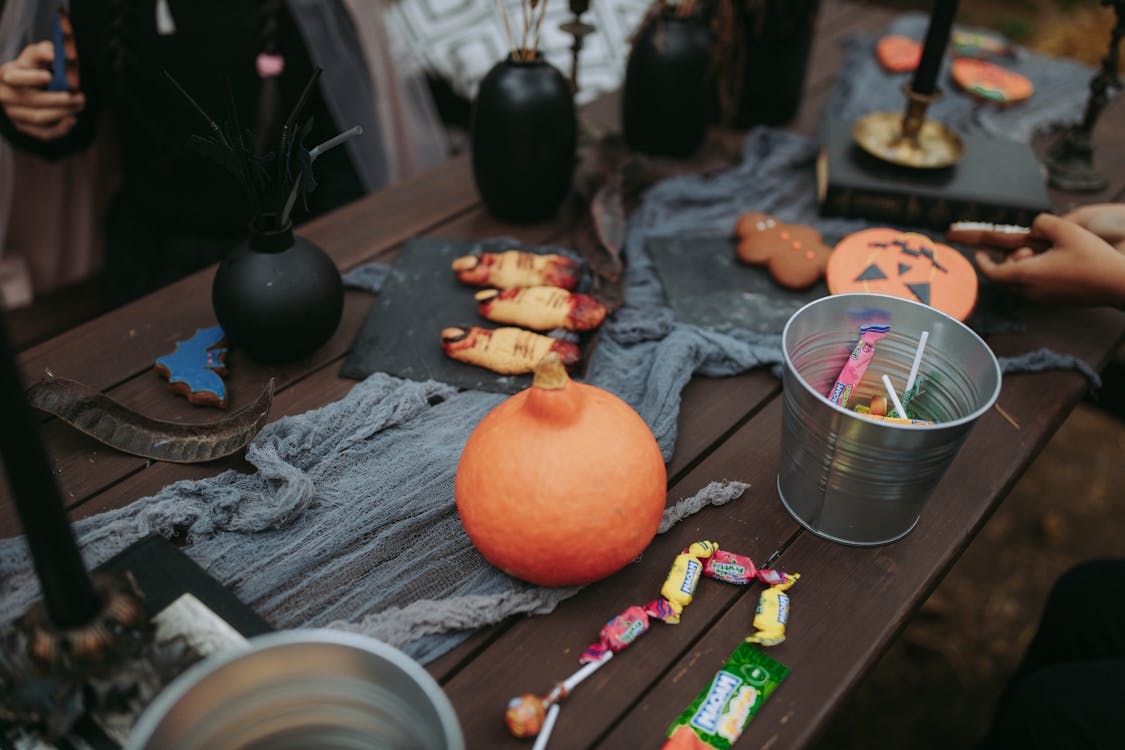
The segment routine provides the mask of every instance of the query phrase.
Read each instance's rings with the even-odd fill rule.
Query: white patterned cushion
[[[423,71],[436,74],[448,80],[456,92],[471,99],[484,75],[508,54],[508,42],[496,0],[397,0],[389,10],[387,22],[396,63],[406,72]],[[629,38],[650,4],[650,0],[593,0],[581,19],[596,29],[585,38],[580,58],[578,103],[587,102],[600,94],[621,87],[629,47]],[[560,25],[573,19],[566,2],[555,0],[548,5],[542,26],[539,46],[547,60],[570,78],[572,37],[559,29]],[[505,0],[513,32],[518,40],[522,22],[518,0]]]

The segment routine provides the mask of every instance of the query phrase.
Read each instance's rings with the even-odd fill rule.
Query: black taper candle
[[[40,438],[37,421],[26,398],[21,374],[8,333],[6,316],[0,306],[0,448],[12,496],[41,586],[44,605],[53,624],[62,630],[88,623],[99,610],[99,600],[79,552],[47,454]]]
[[[919,64],[915,72],[911,88],[916,93],[927,95],[934,94],[937,78],[949,39],[958,4],[956,0],[935,0]]]

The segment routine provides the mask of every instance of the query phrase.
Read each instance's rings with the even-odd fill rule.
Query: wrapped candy
[[[800,578],[799,574],[787,574],[786,579],[771,586],[762,592],[753,622],[756,632],[745,639],[747,642],[770,646],[781,643],[785,638],[785,630],[789,614],[789,597],[785,592]]]
[[[786,580],[787,574],[773,570],[757,569],[749,557],[718,549],[709,557],[703,561],[703,575],[713,579],[738,585],[744,585],[756,580],[760,580],[768,586]]]
[[[708,750],[712,748],[731,748],[753,717],[780,683],[789,674],[789,669],[758,649],[743,642],[733,652],[709,684],[670,726],[667,733],[670,738],[661,750]]]
[[[662,600],[667,606],[662,606],[657,602],[650,603],[646,608],[647,613],[670,624],[678,623],[683,609],[693,600],[695,590],[703,571],[703,561],[713,555],[718,548],[717,544],[707,541],[700,541],[692,544],[677,556],[661,589]]]
[[[586,648],[579,660],[583,664],[595,662],[601,660],[607,652],[619,652],[631,643],[649,628],[649,616],[644,609],[638,606],[630,606],[625,611],[608,621],[599,632],[599,642],[591,645]]]
[[[832,403],[845,407],[856,385],[861,381],[866,370],[875,353],[875,342],[885,337],[890,330],[890,325],[874,324],[866,324],[860,327],[860,337],[827,397]]]

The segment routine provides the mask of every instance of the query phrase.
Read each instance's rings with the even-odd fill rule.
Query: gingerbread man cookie
[[[749,265],[765,265],[776,282],[782,286],[795,290],[807,288],[823,276],[832,249],[823,242],[821,234],[811,227],[795,224],[785,224],[762,212],[753,212],[742,215],[736,224],[736,233],[739,239],[737,251],[739,260]]]

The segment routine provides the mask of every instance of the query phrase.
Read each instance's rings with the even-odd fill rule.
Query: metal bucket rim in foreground
[[[168,684],[146,708],[131,731],[124,750],[136,750],[144,747],[150,741],[164,718],[185,695],[211,674],[252,653],[283,646],[313,644],[326,644],[350,647],[384,659],[414,681],[432,703],[442,725],[447,747],[451,750],[464,750],[464,740],[455,710],[441,687],[425,668],[397,648],[376,639],[355,633],[325,628],[305,628],[274,632],[251,637],[246,644],[208,656],[191,666]]]
[[[974,331],[962,322],[942,311],[921,303],[891,295],[858,292],[831,295],[808,302],[790,316],[782,330],[781,347],[786,370],[792,373],[803,388],[820,399],[824,404],[853,420],[860,420],[865,424],[876,424],[889,429],[910,430],[927,430],[931,431],[956,427],[972,423],[990,409],[998,398],[1002,385],[1002,374],[996,355],[984,340]],[[824,303],[827,299],[874,298],[923,308],[957,325],[977,341],[990,356],[990,361],[996,372],[996,387],[982,406],[966,416],[932,425],[917,425],[878,421],[866,418],[861,414],[834,403],[808,383],[791,360],[787,345],[791,323],[806,309]]]

